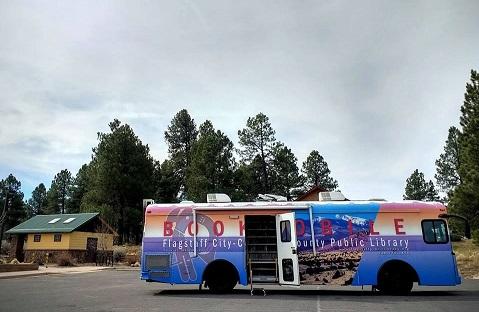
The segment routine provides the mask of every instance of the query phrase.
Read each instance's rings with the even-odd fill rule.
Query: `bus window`
[[[444,220],[422,220],[422,226],[423,238],[426,243],[434,244],[435,243],[448,243],[448,236],[446,228],[446,224]]]
[[[281,221],[280,223],[281,237],[281,241],[284,242],[290,242],[291,240],[291,230],[290,221],[288,220],[284,221]]]

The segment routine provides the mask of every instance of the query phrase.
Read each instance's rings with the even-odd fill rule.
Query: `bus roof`
[[[166,214],[175,209],[189,209],[197,211],[241,211],[264,210],[287,210],[308,209],[311,207],[318,209],[325,213],[335,213],[338,209],[354,207],[359,212],[366,212],[373,209],[373,207],[381,207],[381,212],[418,212],[424,209],[428,210],[432,210],[436,209],[442,212],[446,211],[445,205],[435,202],[407,201],[392,202],[376,201],[293,201],[291,202],[242,202],[220,203],[191,203],[151,204],[146,207],[146,214],[157,215]]]

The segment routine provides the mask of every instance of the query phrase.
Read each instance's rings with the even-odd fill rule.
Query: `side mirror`
[[[469,221],[464,217],[459,215],[451,214],[441,214],[437,217],[442,218],[448,219],[451,218],[456,218],[461,220],[464,221],[465,225],[465,237],[469,239],[471,238],[471,231]]]

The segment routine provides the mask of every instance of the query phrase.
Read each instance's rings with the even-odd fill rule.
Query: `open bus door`
[[[297,243],[295,224],[295,212],[285,213],[276,215],[277,246],[279,275],[279,285],[299,286],[300,283],[299,278],[299,270],[297,248]]]

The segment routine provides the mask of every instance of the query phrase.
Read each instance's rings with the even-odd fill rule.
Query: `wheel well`
[[[382,276],[385,272],[395,271],[399,271],[403,273],[405,277],[407,277],[414,282],[419,282],[419,278],[417,273],[415,269],[408,263],[404,261],[400,260],[392,260],[385,262],[381,267],[378,272],[377,279],[378,284],[379,284]]]
[[[202,281],[207,281],[207,279],[214,275],[220,275],[231,274],[231,275],[235,280],[235,281],[239,282],[239,274],[235,266],[230,262],[226,260],[215,260],[211,262],[210,262],[205,269],[203,274]]]

